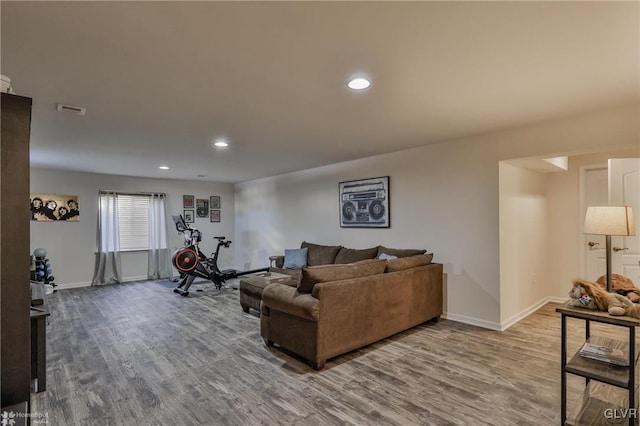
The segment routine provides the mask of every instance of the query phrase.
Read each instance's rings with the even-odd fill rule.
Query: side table
[[[638,354],[635,337],[636,329],[640,324],[640,319],[624,316],[612,316],[605,312],[594,311],[565,305],[555,308],[562,315],[561,324],[561,425],[593,425],[622,424],[637,425],[640,414],[638,410],[638,396],[636,391]],[[567,362],[567,317],[585,320],[585,341],[599,345],[612,350],[617,350],[624,354],[629,366],[619,366],[603,361],[593,359],[582,356],[579,351]],[[582,397],[573,411],[573,415],[567,418],[567,373],[585,377],[585,390]],[[591,335],[590,322],[594,322],[627,328],[629,340],[625,341]],[[619,397],[622,389],[626,394]]]

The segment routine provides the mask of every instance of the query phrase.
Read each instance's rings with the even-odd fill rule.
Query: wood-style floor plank
[[[194,285],[190,297],[182,298],[157,281],[66,290],[48,296],[52,313],[47,331],[47,392],[32,395],[33,413],[47,413],[51,425],[278,425],[558,425],[560,420],[560,317],[550,303],[503,333],[445,320],[424,324],[354,352],[329,360],[324,370],[316,372],[300,359],[277,348],[267,348],[261,340],[257,313],[244,314],[238,302],[238,292],[230,287],[219,291],[210,284]],[[570,353],[580,348],[583,323],[570,320]],[[569,377],[569,401],[574,401],[583,387],[583,379]],[[592,331],[611,335],[611,329],[592,325]]]

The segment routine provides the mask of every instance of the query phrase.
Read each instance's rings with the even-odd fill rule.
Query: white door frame
[[[584,165],[580,167],[579,175],[580,195],[580,203],[578,220],[580,225],[580,231],[581,235],[579,239],[580,271],[580,276],[585,277],[587,269],[586,264],[586,248],[583,230],[584,224],[584,217],[583,215],[586,210],[586,175],[589,170],[608,169],[608,162],[603,163]]]

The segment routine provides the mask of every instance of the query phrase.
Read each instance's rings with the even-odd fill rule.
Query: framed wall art
[[[220,210],[210,210],[210,222],[220,222],[221,217],[220,214]]]
[[[192,195],[183,195],[183,208],[186,209],[190,209],[194,208],[194,196]]]
[[[346,228],[390,228],[389,194],[389,176],[342,182],[339,183],[339,192],[340,226]]]
[[[185,223],[194,223],[194,210],[184,210],[183,212],[183,216]]]
[[[30,202],[31,220],[36,221],[60,221],[75,222],[79,221],[79,210],[78,195],[42,194],[30,194]]]
[[[220,209],[220,196],[210,196],[210,209]]]
[[[209,213],[209,200],[205,199],[196,199],[196,216],[200,218],[204,218],[208,217]]]

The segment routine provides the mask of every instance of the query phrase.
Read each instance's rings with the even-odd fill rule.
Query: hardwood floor
[[[51,425],[259,425],[283,424],[302,425],[352,424],[361,425],[557,425],[560,421],[560,317],[550,303],[502,333],[445,320],[435,324],[427,323],[360,350],[329,360],[324,370],[318,373],[300,360],[276,348],[265,347],[259,333],[259,317],[243,312],[238,302],[238,291],[228,288],[217,292],[210,283],[184,299],[156,281],[99,287],[63,290],[48,297],[52,312],[47,337],[47,392],[32,395],[32,412],[47,414]],[[571,344],[574,351],[581,342],[582,324],[569,321],[569,327],[576,328]],[[570,402],[577,397],[584,381],[569,378]]]

